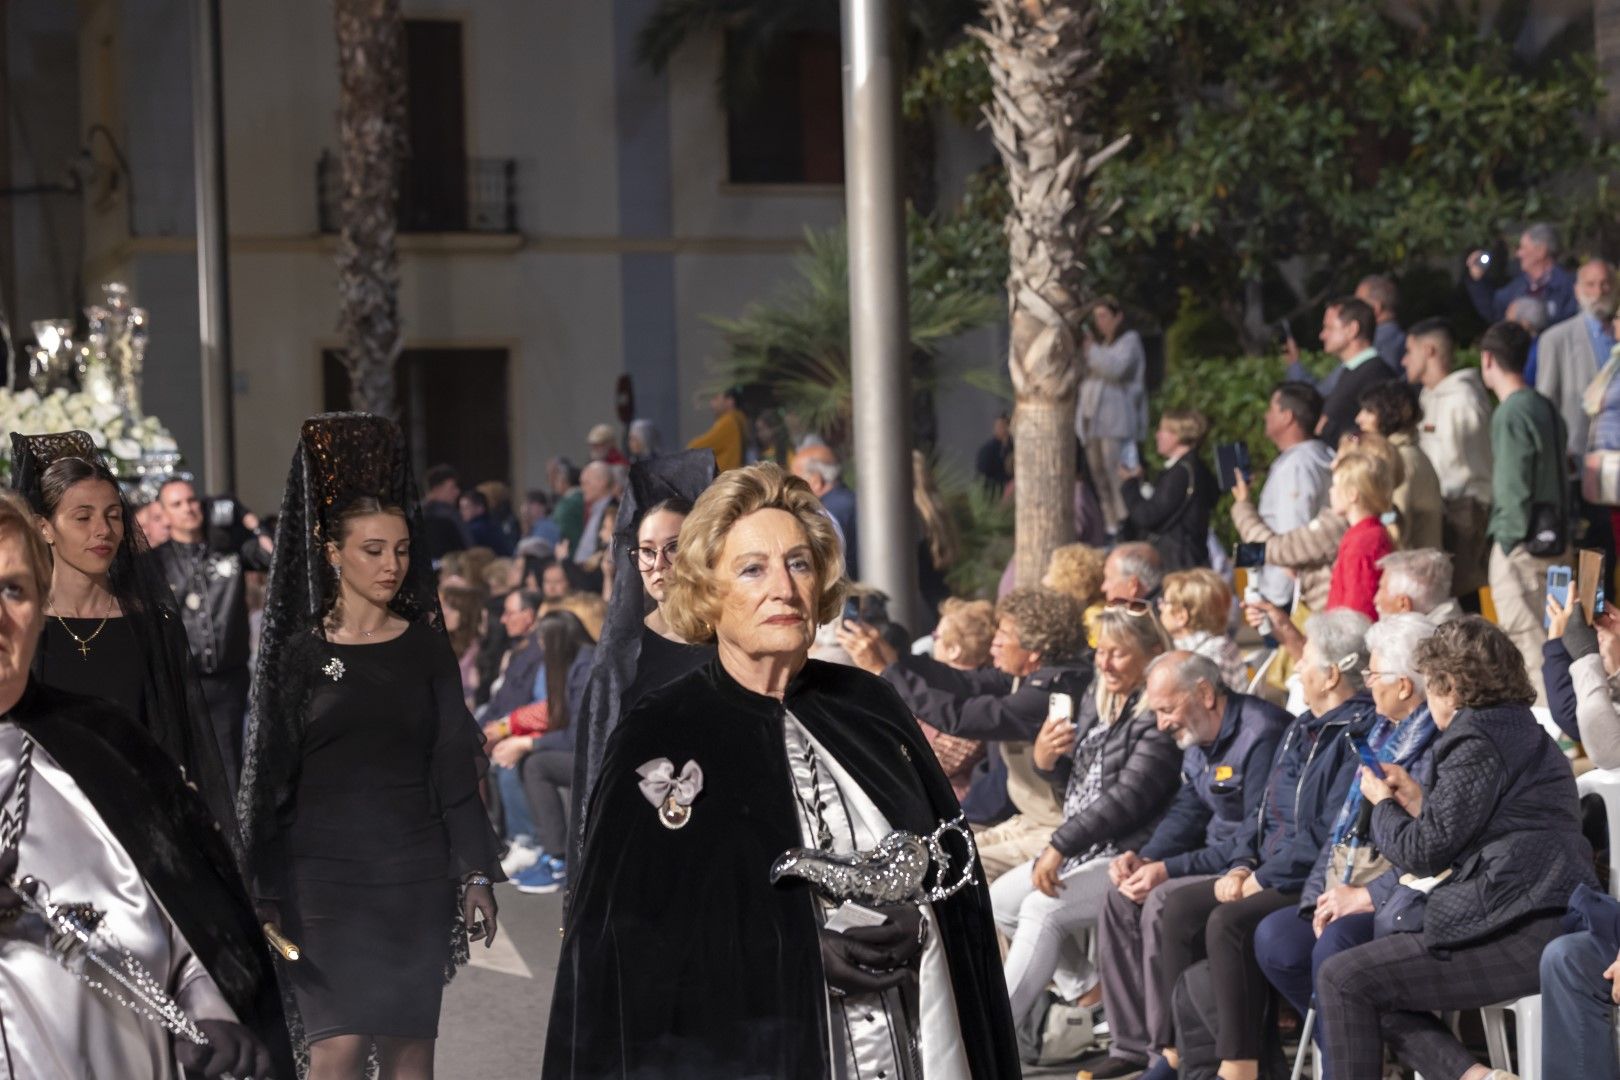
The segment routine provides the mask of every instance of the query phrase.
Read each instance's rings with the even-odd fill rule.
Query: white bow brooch
[[[659,822],[666,828],[674,830],[684,827],[691,820],[692,804],[703,789],[703,776],[701,767],[694,761],[688,759],[677,776],[673,763],[667,758],[656,758],[637,768],[636,772],[641,778],[639,786],[643,794],[656,809]]]

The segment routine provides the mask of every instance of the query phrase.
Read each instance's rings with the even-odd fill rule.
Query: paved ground
[[[498,942],[489,950],[476,946],[473,964],[463,969],[445,993],[437,1053],[437,1075],[450,1080],[473,1076],[481,1080],[531,1080],[538,1077],[559,947],[560,895],[525,896],[508,885],[497,886],[500,917]],[[1025,1071],[1026,1078],[1073,1078],[1074,1066]]]

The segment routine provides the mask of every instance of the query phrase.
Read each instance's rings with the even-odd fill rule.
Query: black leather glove
[[[8,884],[16,873],[18,862],[18,851],[14,848],[0,855],[0,923],[6,922],[20,913],[23,905],[23,898]]]
[[[242,1025],[226,1021],[202,1020],[197,1025],[208,1039],[208,1045],[201,1046],[184,1039],[176,1040],[176,1057],[186,1069],[208,1078],[217,1078],[227,1074],[240,1080],[250,1077],[254,1080],[271,1080],[271,1060],[268,1051],[251,1031]]]
[[[1570,615],[1560,639],[1573,661],[1596,653],[1598,648],[1597,635],[1594,627],[1588,623],[1581,609],[1580,603],[1578,599],[1573,603]]]
[[[916,905],[902,904],[878,909],[887,916],[886,922],[877,926],[857,927],[840,932],[822,929],[820,941],[825,977],[831,989],[847,994],[862,994],[882,991],[901,984],[918,964],[924,947],[924,925],[921,911]]]

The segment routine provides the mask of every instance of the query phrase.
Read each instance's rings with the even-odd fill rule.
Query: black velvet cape
[[[143,879],[175,923],[240,1020],[268,1048],[277,1078],[296,1076],[271,958],[221,826],[163,749],[119,708],[100,700],[51,688],[31,680],[28,690],[4,719],[15,723],[72,776],[137,867]]]
[[[925,835],[960,812],[951,789],[910,712],[884,681],[852,668],[810,661],[791,682],[783,702],[744,690],[715,661],[642,699],[612,735],[595,792],[583,863],[578,867],[559,966],[542,1075],[546,1078],[824,1078],[829,1076],[827,998],[813,895],[803,882],[769,883],[770,864],[802,841],[783,735],[783,705],[840,762],[894,827]],[[983,873],[974,884],[934,907],[949,963],[963,1043],[976,1080],[1020,1076],[1013,1026]],[[703,788],[683,829],[664,828],[638,786],[637,766],[667,757],[678,771],[691,759],[703,769]]]

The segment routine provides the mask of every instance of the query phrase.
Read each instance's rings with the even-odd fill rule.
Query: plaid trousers
[[[1545,945],[1562,933],[1560,914],[1532,918],[1482,941],[1435,956],[1424,946],[1420,934],[1396,933],[1340,953],[1323,963],[1316,986],[1319,1025],[1334,1080],[1382,1080],[1385,1042],[1400,1062],[1432,1080],[1456,1080],[1477,1062],[1434,1013],[1477,1008],[1539,992],[1539,961]]]

